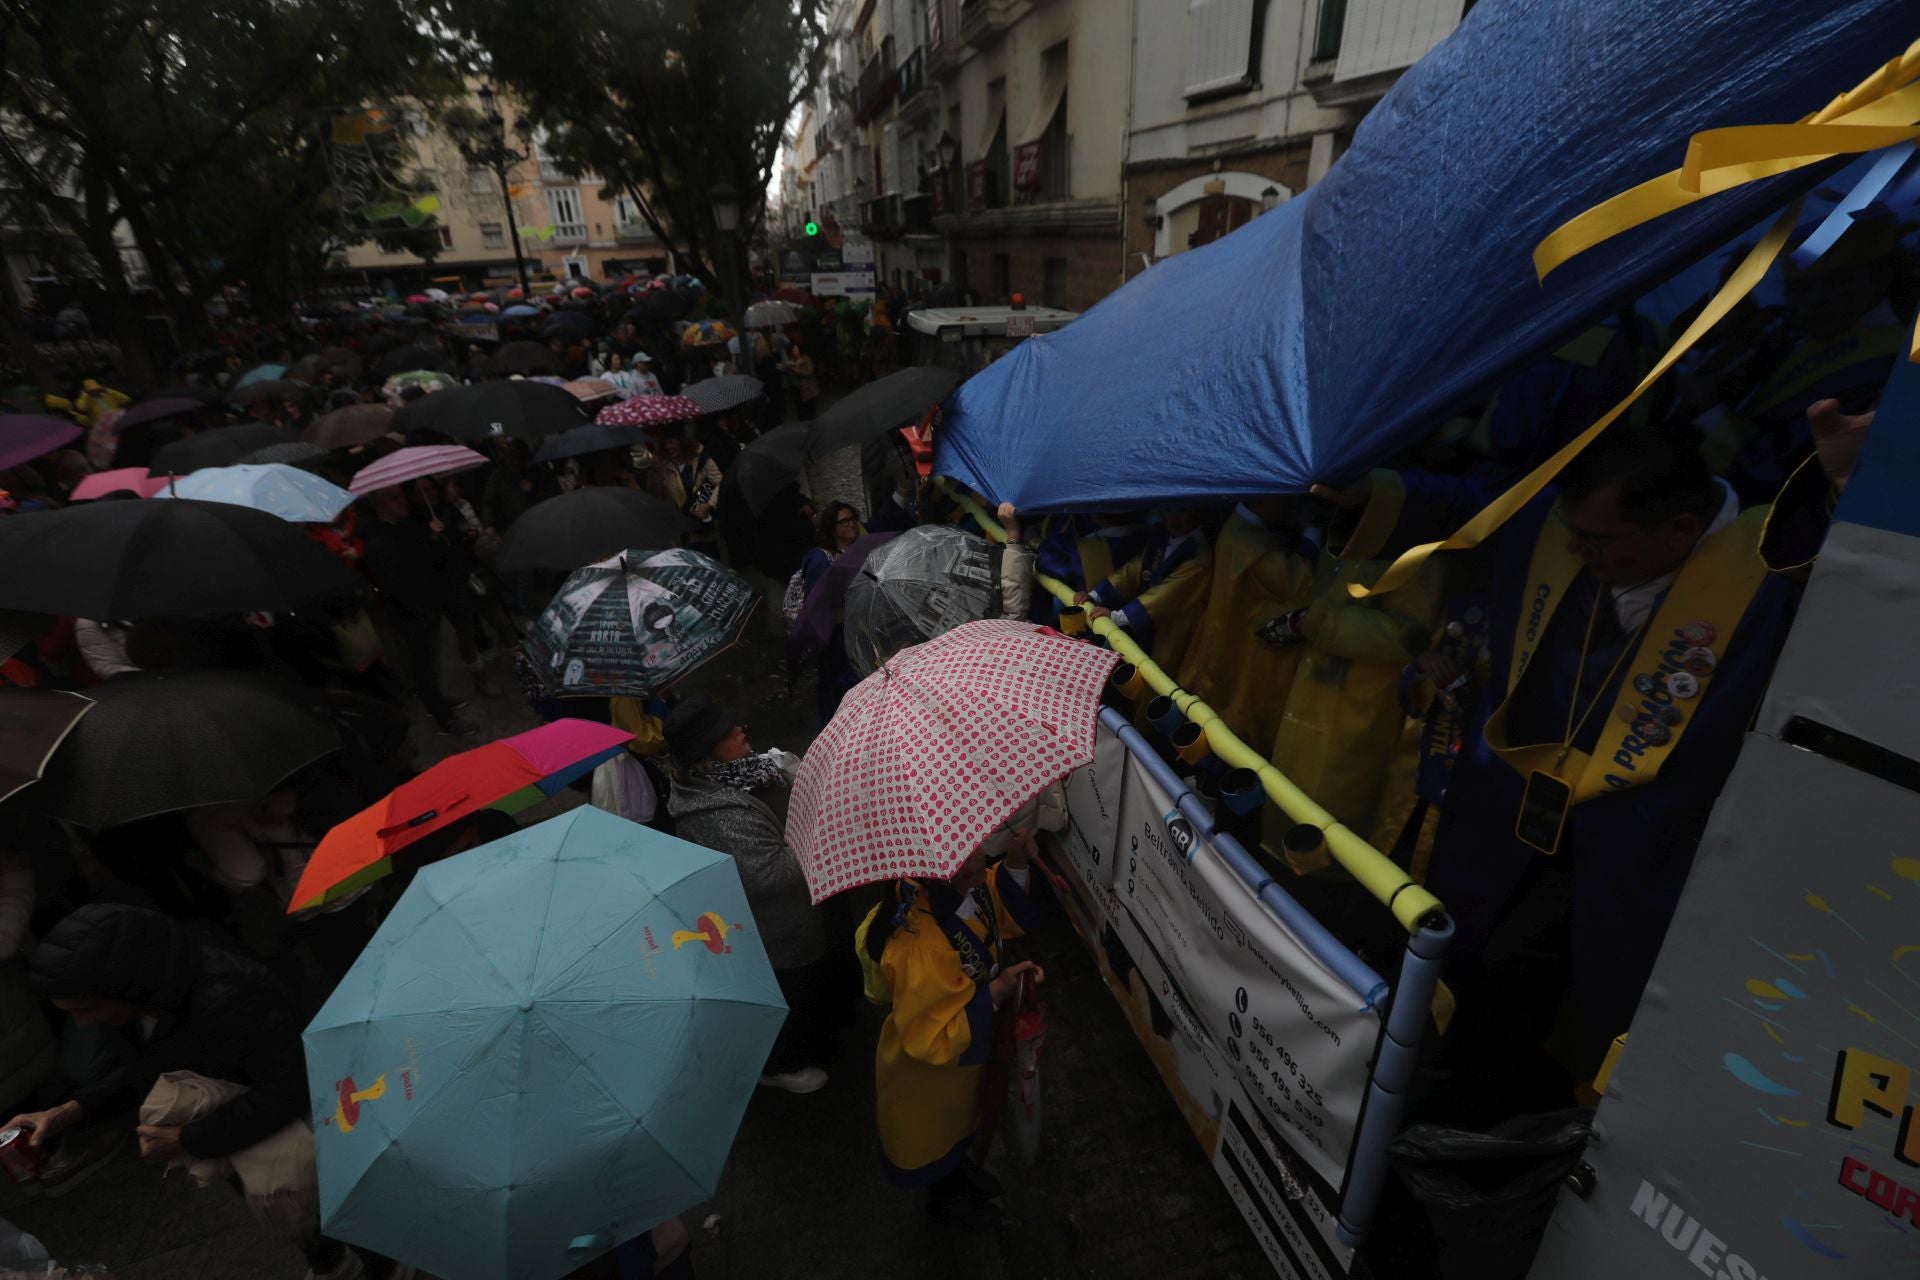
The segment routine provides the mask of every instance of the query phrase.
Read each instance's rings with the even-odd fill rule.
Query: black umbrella
[[[326,459],[330,456],[330,451],[322,446],[305,441],[293,441],[270,445],[247,455],[239,460],[241,464],[280,464],[300,466]]]
[[[596,327],[593,318],[588,312],[578,309],[562,309],[554,312],[541,321],[538,328],[538,334],[543,339],[549,339],[557,336],[567,338],[584,338],[592,335]]]
[[[330,448],[350,447],[367,443],[387,433],[391,427],[392,412],[387,406],[374,404],[355,404],[320,416],[300,432],[301,439]]]
[[[141,403],[150,404],[163,400],[175,400],[184,399],[197,401],[204,405],[219,402],[223,397],[223,393],[216,387],[208,385],[187,385],[183,384],[155,391]]]
[[[0,523],[0,607],[105,620],[289,610],[357,592],[363,581],[309,538],[304,529],[266,513],[231,504],[184,499],[92,503],[53,511],[16,514]]]
[[[547,462],[590,453],[649,444],[650,438],[644,427],[590,423],[546,438],[532,457],[533,462]]]
[[[764,393],[764,385],[759,378],[743,374],[729,374],[702,380],[683,388],[680,394],[694,401],[707,413],[723,413],[759,398]]]
[[[625,315],[628,320],[639,322],[669,321],[681,318],[692,309],[692,300],[680,292],[672,289],[644,291]]]
[[[523,340],[504,344],[492,357],[490,363],[495,374],[503,376],[515,374],[532,375],[558,375],[558,364],[554,353],[542,343]]]
[[[187,396],[170,396],[143,401],[128,408],[115,423],[115,430],[120,431],[201,411],[208,407],[205,401]]]
[[[211,669],[170,675],[144,674],[111,680],[88,691],[94,704],[52,756],[39,782],[13,803],[97,831],[155,815],[208,805],[257,802],[297,770],[339,748],[339,733],[300,687],[253,673]]]
[[[37,782],[43,775],[46,764],[80,719],[94,707],[90,700],[79,694],[48,689],[0,687],[0,801]]]
[[[418,369],[446,370],[452,368],[452,356],[446,349],[433,345],[418,344],[399,347],[379,357],[372,367],[373,377],[382,381],[396,374]]]
[[[229,402],[238,405],[252,404],[263,399],[275,402],[292,401],[304,404],[310,403],[312,388],[304,383],[283,379],[264,379],[233,388],[229,393]]]
[[[720,507],[724,512],[738,505],[757,514],[765,509],[782,489],[795,482],[804,464],[807,453],[811,423],[795,422],[776,427],[753,441],[742,450],[723,479]]]
[[[532,445],[546,436],[587,423],[592,418],[575,396],[555,385],[523,381],[495,381],[428,395],[409,403],[394,414],[388,430],[404,435],[415,430],[431,431],[461,441],[508,434]]]
[[[251,453],[271,445],[289,442],[290,438],[282,429],[265,423],[251,422],[196,433],[162,446],[154,454],[149,469],[156,474],[187,474],[202,468],[230,465]]]
[[[942,401],[960,382],[960,374],[946,369],[930,367],[907,367],[855,390],[822,413],[814,423],[810,449],[815,456],[877,437],[900,427],[917,422],[928,410]]]
[[[53,628],[57,619],[49,615],[13,610],[0,610],[0,661],[10,658]]]
[[[665,501],[640,491],[617,487],[590,487],[538,502],[516,519],[506,535],[496,564],[501,571],[514,572],[539,568],[574,570],[635,547],[669,547],[675,544],[687,525],[685,518]]]

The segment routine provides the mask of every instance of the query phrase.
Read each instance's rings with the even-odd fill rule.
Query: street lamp
[[[720,236],[720,263],[726,294],[739,313],[738,334],[740,346],[740,369],[749,375],[753,374],[754,354],[752,338],[746,327],[746,300],[739,286],[736,242],[735,238],[740,222],[740,206],[738,192],[732,184],[722,180],[714,185],[710,192],[713,219]]]
[[[1260,194],[1262,213],[1270,211],[1279,204],[1279,193],[1276,187],[1269,185]]]
[[[457,132],[456,143],[467,164],[491,169],[495,175],[506,211],[509,238],[513,249],[517,273],[523,297],[531,293],[527,271],[521,248],[510,182],[510,169],[532,155],[533,127],[524,116],[516,120],[513,131],[521,146],[517,149],[507,145],[505,121],[497,106],[497,95],[491,85],[485,85],[476,93],[482,113],[477,125],[469,123]]]

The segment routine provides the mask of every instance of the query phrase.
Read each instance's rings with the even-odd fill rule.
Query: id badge
[[[1529,775],[1515,829],[1516,838],[1547,855],[1555,853],[1562,837],[1572,799],[1572,788],[1563,780],[1547,772],[1535,771]]]

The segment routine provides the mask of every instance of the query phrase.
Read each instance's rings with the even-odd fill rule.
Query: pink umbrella
[[[56,450],[70,443],[83,433],[73,422],[44,415],[0,414],[0,470],[13,467]]]
[[[484,465],[488,459],[476,451],[457,445],[419,446],[403,448],[362,469],[352,477],[349,487],[353,493],[361,495],[419,478],[456,473]]]
[[[1042,790],[1093,759],[1100,695],[1118,655],[1021,621],[998,619],[969,623],[901,653],[850,691],[832,721],[812,744],[795,779],[786,829],[815,903],[850,888],[911,876],[948,879],[987,836]]]
[[[634,397],[602,409],[595,419],[596,423],[607,425],[651,427],[699,418],[705,411],[699,404],[683,396],[664,396],[650,395]]]
[[[165,488],[171,479],[166,476],[151,476],[145,468],[129,467],[90,474],[76,485],[70,496],[73,501],[93,500],[117,492],[129,492],[141,497],[149,497]]]

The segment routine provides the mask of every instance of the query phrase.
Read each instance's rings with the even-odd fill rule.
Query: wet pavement
[[[714,1201],[689,1212],[695,1271],[704,1280],[838,1280],[842,1277],[938,1277],[942,1280],[1048,1280],[1080,1277],[1231,1280],[1272,1274],[1070,925],[1058,918],[1049,930],[1011,945],[1015,958],[1038,959],[1047,970],[1052,1021],[1043,1061],[1045,1126],[1039,1157],[1031,1170],[1015,1168],[1002,1145],[989,1163],[1005,1182],[1005,1221],[997,1229],[952,1231],[931,1219],[916,1196],[893,1190],[882,1178],[873,1115],[872,1055],[882,1011],[862,1004],[842,1040],[825,1089],[803,1098],[763,1089],[751,1101]],[[109,1264],[121,1280],[297,1280],[306,1273],[297,1251],[264,1236],[233,1192],[221,1186],[197,1192],[180,1172],[167,1177],[134,1158],[130,1143],[114,1162],[62,1199],[17,1203],[12,1185],[0,1185],[0,1214],[40,1237],[61,1262]],[[757,745],[803,750],[814,726],[811,673],[789,694],[780,644],[763,614],[752,622],[742,644],[709,664],[683,686],[739,707]],[[536,723],[518,696],[506,655],[496,652],[488,664],[505,697],[474,698],[468,711],[483,727],[477,738],[440,738],[416,707],[413,726],[423,763]],[[456,698],[469,694],[449,636],[444,670]],[[527,825],[580,802],[577,792],[521,815]],[[815,476],[834,493],[845,475]]]

